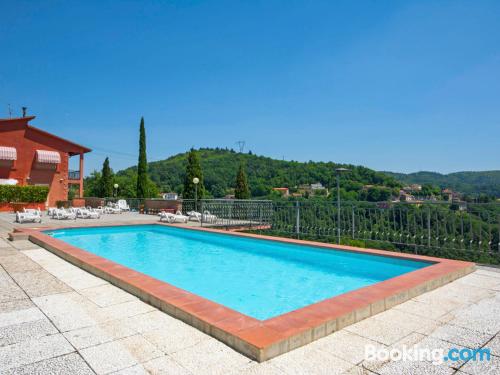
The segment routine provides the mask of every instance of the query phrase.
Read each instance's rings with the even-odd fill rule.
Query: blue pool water
[[[382,281],[430,265],[428,263],[289,244],[272,241],[237,237],[224,234],[216,234],[156,225],[141,225],[98,228],[85,228],[49,231],[50,235],[78,247],[223,305],[260,320],[264,320],[349,291]]]

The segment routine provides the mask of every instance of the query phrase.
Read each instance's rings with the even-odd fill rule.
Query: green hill
[[[398,188],[400,184],[394,178],[383,173],[372,170],[362,166],[342,165],[331,162],[302,162],[278,160],[249,153],[238,153],[232,150],[222,149],[209,149],[205,148],[199,150],[206,188],[213,197],[222,197],[231,192],[235,182],[238,167],[242,162],[246,167],[250,188],[253,197],[260,197],[268,195],[273,187],[286,187],[293,188],[302,184],[321,183],[325,186],[330,188],[335,186],[334,169],[340,167],[349,168],[351,172],[344,174],[342,184],[350,198],[357,199],[364,185],[375,185],[374,189],[385,189],[390,191]],[[149,174],[151,178],[159,187],[161,191],[169,191],[182,192],[183,182],[187,158],[187,153],[181,153],[164,160],[149,163]],[[136,168],[132,167],[117,173],[117,176],[125,177],[135,175]]]
[[[414,173],[406,174],[402,173],[384,172],[405,184],[430,184],[438,186],[442,188],[448,188],[463,193],[473,195],[485,194],[500,197],[500,171],[457,172],[455,173],[445,174],[423,171]]]

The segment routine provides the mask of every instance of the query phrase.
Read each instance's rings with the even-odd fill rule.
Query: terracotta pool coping
[[[278,242],[302,245],[395,258],[416,260],[433,263],[429,266],[372,285],[348,292],[263,321],[245,315],[219,304],[71,245],[42,232],[48,230],[79,228],[90,228],[79,226],[26,228],[16,229],[16,233],[27,237],[32,241],[68,261],[92,273],[133,294],[148,303],[218,339],[240,352],[260,362],[292,350],[349,325],[390,308],[409,299],[459,278],[475,269],[475,263],[371,249],[367,249],[237,232],[225,232],[213,229],[161,223],[151,224],[133,222],[98,226],[158,225],[173,226],[196,231],[201,231],[241,237],[264,239]]]

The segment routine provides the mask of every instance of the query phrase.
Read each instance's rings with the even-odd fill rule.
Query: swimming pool
[[[269,241],[258,239],[232,236],[157,225],[90,228],[64,229],[47,232],[53,237],[80,248],[235,310],[241,313],[259,320],[265,320],[344,293],[370,285],[429,266],[429,262],[394,258]]]
[[[40,228],[16,228],[11,239],[28,239],[77,266],[135,295],[144,301],[210,335],[251,358],[261,362],[292,350],[394,306],[472,272],[475,268],[474,263],[425,256],[351,247],[243,233],[230,233],[215,229],[171,226],[167,224],[118,225],[112,226],[58,229]]]

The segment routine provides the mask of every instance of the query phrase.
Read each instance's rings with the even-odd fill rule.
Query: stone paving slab
[[[142,368],[152,374],[165,375],[175,374],[178,375],[191,375],[192,373],[175,361],[170,356],[164,355],[164,356],[153,359],[142,364]]]
[[[6,255],[2,256],[1,261],[2,267],[10,274],[11,272],[16,273],[21,273],[27,271],[31,271],[42,270],[42,268],[36,263],[25,257],[22,253],[17,250],[13,250],[14,253],[10,253]]]
[[[172,358],[182,366],[194,374],[223,374],[246,367],[252,361],[238,353],[215,339],[211,338],[207,340],[203,340],[197,344],[176,352],[172,354]]]
[[[470,361],[460,368],[460,372],[467,374],[476,375],[498,375],[500,372],[500,357],[492,356],[490,361]]]
[[[172,354],[195,345],[202,341],[210,340],[212,338],[204,334],[198,330],[190,326],[186,326],[181,329],[159,329],[147,332],[143,334],[146,340],[152,343],[162,351],[167,354]]]
[[[391,345],[412,333],[412,329],[406,326],[403,326],[393,322],[384,320],[376,320],[374,315],[373,319],[366,319],[345,328],[345,330],[385,345]]]
[[[51,358],[70,353],[74,351],[73,347],[69,343],[61,334],[56,334],[54,335],[46,336],[39,338],[32,339],[11,345],[0,347],[0,373],[8,370],[12,368],[18,367]]]
[[[89,273],[67,262],[42,248],[22,251],[23,253],[50,273],[73,289],[78,290],[94,287],[101,285],[107,285],[108,282]]]
[[[38,297],[46,295],[52,295],[58,293],[63,293],[73,290],[64,283],[47,272],[42,269],[38,270],[26,270],[22,272],[10,272],[10,275],[21,288],[31,297]]]
[[[72,330],[64,333],[64,335],[73,346],[78,349],[83,349],[89,347],[94,346],[127,337],[139,333],[135,330],[121,321],[116,320],[102,323],[88,327]]]
[[[6,326],[0,328],[0,347],[17,343],[30,339],[41,338],[41,337],[58,333],[57,329],[46,319],[44,319]]]
[[[105,317],[99,311],[98,307],[86,298],[75,292],[64,293],[33,298],[33,302],[46,314],[60,331],[64,332],[86,327],[92,326],[105,321]]]
[[[341,330],[323,338],[317,341],[316,347],[320,350],[324,351],[349,362],[354,365],[360,364],[365,359],[365,348],[370,345],[378,349],[387,348],[387,346],[345,330]]]
[[[27,295],[25,299],[18,299],[9,301],[1,302],[0,303],[0,314],[14,311],[27,309],[35,307],[35,306],[31,300],[27,298]]]
[[[500,333],[499,333],[485,346],[489,347],[491,349],[491,353],[496,356],[500,357]]]
[[[15,368],[6,372],[6,374],[19,375],[75,375],[93,375],[95,374],[81,357],[75,353],[64,355],[57,357],[44,360],[21,367]]]
[[[26,309],[16,310],[0,313],[0,328],[7,327],[7,326],[36,321],[45,318],[44,314],[38,309],[34,307]]]
[[[444,324],[433,331],[430,335],[431,337],[435,337],[440,339],[457,345],[462,347],[473,348],[473,349],[482,347],[485,344],[491,339],[490,335],[476,331],[470,329],[449,324]]]
[[[4,269],[0,265],[0,304],[11,301],[26,299],[29,297],[26,294],[15,282]]]
[[[12,248],[12,246],[8,240],[4,238],[0,238],[0,249],[7,248]],[[1,254],[1,249],[0,252]]]
[[[350,370],[354,365],[342,359],[308,345],[274,358],[269,362],[274,366],[281,370],[286,374],[301,375],[305,374],[316,375],[324,375],[341,374]]]
[[[164,355],[165,354],[155,346],[148,341],[142,336],[139,334],[134,335],[126,337],[116,341],[120,344],[140,363],[149,361]]]
[[[80,350],[81,355],[97,374],[106,374],[136,365],[138,363],[131,353],[129,353],[118,341],[114,341]]]
[[[130,301],[138,300],[137,298],[126,292],[108,283],[106,284],[83,289],[78,292],[86,297],[97,305],[101,307],[105,307],[122,303]]]

